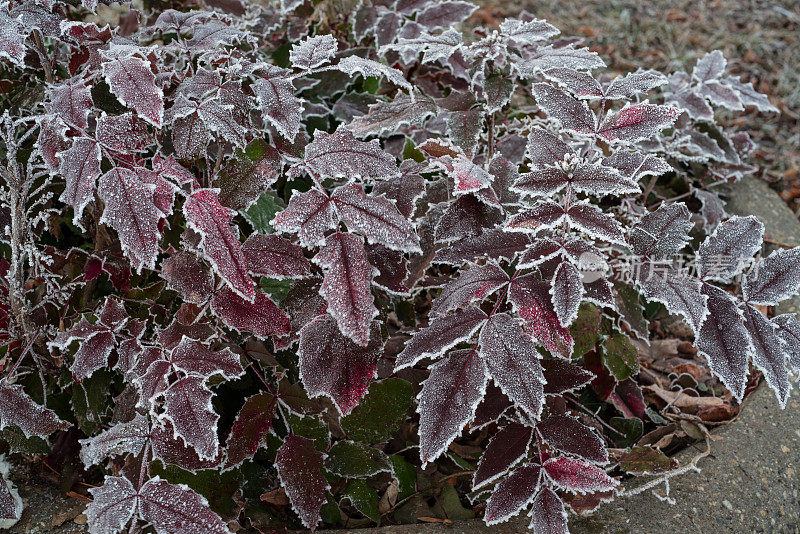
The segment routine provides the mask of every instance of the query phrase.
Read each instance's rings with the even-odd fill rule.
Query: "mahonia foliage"
[[[332,13],[298,0],[271,5],[207,2],[228,10],[189,5],[128,11],[118,25],[96,23],[111,11],[94,1],[25,0],[0,5],[0,58],[9,89],[4,91],[0,336],[9,369],[0,380],[0,426],[30,446],[54,435],[80,437],[80,459],[89,473],[101,473],[86,512],[90,533],[116,533],[138,522],[165,533],[229,532],[228,520],[263,529],[286,520],[259,493],[281,488],[304,527],[339,522],[345,510],[380,523],[375,479],[394,480],[406,497],[414,493],[414,469],[402,455],[371,446],[392,441],[416,397],[419,463],[441,462],[464,429],[490,429],[493,434],[473,473],[473,498],[486,500],[485,522],[497,524],[528,508],[534,532],[567,532],[566,502],[586,510],[612,498],[619,483],[604,439],[566,407],[586,384],[602,382],[602,397],[631,419],[646,417],[630,336],[649,338],[640,297],[684,318],[713,374],[741,401],[752,362],[785,407],[790,390],[789,368],[800,369],[800,324],[795,314],[768,318],[763,311],[796,293],[800,284],[799,248],[759,256],[735,292],[728,291],[762,248],[765,227],[753,217],[727,217],[720,192],[753,168],[744,161],[753,146],[746,133],[727,133],[714,119],[714,109],[777,111],[753,86],[725,74],[726,61],[718,50],[700,59],[691,74],[639,71],[611,78],[597,54],[527,13],[469,37],[453,29],[477,8],[460,0],[341,2]],[[662,175],[682,177],[694,204],[670,201],[655,184]],[[615,281],[611,265],[627,255],[641,259],[639,275],[630,283]],[[685,274],[670,263],[700,233],[696,273]],[[18,517],[13,498],[2,496],[0,516]],[[700,204],[698,220],[688,208]]]

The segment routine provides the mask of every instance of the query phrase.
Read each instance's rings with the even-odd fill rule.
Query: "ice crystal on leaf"
[[[747,302],[758,305],[772,306],[796,294],[800,285],[800,248],[778,250],[758,262],[755,268],[748,273],[742,285],[743,296]]]
[[[545,442],[553,448],[565,453],[574,455],[589,461],[599,463],[608,463],[608,454],[605,448],[603,441],[595,432],[575,418],[567,415],[551,415],[537,424],[536,430]]]
[[[398,174],[398,169],[393,157],[381,149],[377,142],[365,142],[357,140],[351,131],[341,127],[333,135],[317,130],[314,140],[308,144],[305,150],[304,163],[308,170],[316,176],[324,178],[338,178],[343,177],[351,180],[359,178],[366,179],[385,179]]]
[[[505,522],[531,503],[541,483],[541,466],[537,464],[526,464],[512,471],[511,475],[501,481],[497,486],[487,502],[485,517],[486,525],[492,525]]]
[[[258,100],[265,120],[275,127],[288,140],[294,140],[301,126],[301,118],[302,106],[299,99],[295,95],[295,89],[289,77],[289,71],[277,67],[269,66],[261,75],[257,77],[253,85],[253,90]]]
[[[299,516],[304,526],[308,528],[315,528],[320,519],[320,510],[325,501],[325,493],[330,487],[325,478],[323,468],[324,455],[316,450],[311,440],[290,434],[285,438],[284,442],[278,450],[276,457],[276,466],[282,482],[293,508]]]
[[[531,509],[531,522],[530,526],[536,533],[559,534],[568,533],[567,522],[567,514],[562,500],[553,490],[548,487],[544,487],[539,492],[533,501]]]
[[[711,236],[706,239],[699,248],[697,262],[697,267],[701,278],[723,282],[728,282],[746,266],[745,261],[749,260],[760,248],[763,242],[764,226],[755,216],[741,217],[735,216],[720,224]]]
[[[289,59],[293,66],[307,70],[311,70],[322,65],[331,59],[337,51],[338,46],[334,37],[330,35],[320,35],[313,37],[308,37],[299,43],[293,46],[289,55]]]
[[[16,425],[21,429],[26,437],[35,436],[45,437],[57,430],[69,428],[69,424],[58,417],[55,412],[37,403],[17,384],[10,385],[4,379],[0,383],[0,430],[10,425]]]
[[[195,449],[200,457],[204,459],[212,459],[216,457],[219,449],[219,442],[217,436],[217,422],[220,416],[214,411],[211,402],[214,393],[206,386],[206,377],[190,375],[179,379],[171,385],[164,393],[164,413],[158,417],[168,421],[173,425],[175,434],[187,444]]]
[[[619,481],[611,477],[603,469],[579,460],[566,457],[554,457],[545,461],[542,466],[550,479],[558,486],[577,493],[590,493],[613,490],[619,485]]]
[[[512,423],[505,427],[492,438],[480,460],[476,471],[473,477],[473,489],[477,489],[494,481],[509,470],[527,454],[529,444],[533,435],[533,431],[530,427],[516,423]]]
[[[262,340],[271,336],[282,336],[288,334],[290,329],[288,316],[264,293],[256,292],[252,302],[246,300],[228,288],[223,288],[215,293],[211,302],[212,309],[227,326],[238,331],[249,331]]]
[[[509,282],[509,277],[500,267],[493,263],[488,263],[482,266],[475,266],[463,271],[461,275],[446,286],[432,304],[431,311],[432,316],[441,315],[455,309],[463,308],[475,301],[482,300],[495,291],[499,289]]]
[[[156,78],[151,69],[150,63],[138,57],[128,54],[122,46],[120,49],[112,48],[109,53],[105,54],[105,60],[102,65],[102,70],[104,77],[112,92],[122,103],[138,113],[143,119],[157,127],[162,125],[164,110],[163,92],[156,84]]]

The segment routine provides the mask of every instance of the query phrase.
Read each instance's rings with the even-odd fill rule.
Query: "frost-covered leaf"
[[[512,42],[522,46],[536,44],[540,42],[545,41],[559,34],[559,30],[545,21],[540,19],[525,20],[513,19],[506,19],[499,25],[499,31],[503,37]]]
[[[277,452],[275,464],[283,486],[295,512],[299,515],[303,525],[307,528],[315,528],[321,518],[320,513],[322,506],[326,501],[325,493],[330,487],[324,476],[323,465],[324,455],[316,450],[313,441],[289,433]]]
[[[226,468],[231,468],[254,456],[258,449],[266,443],[268,433],[272,428],[272,420],[275,416],[276,406],[276,398],[269,393],[263,392],[248,397],[235,419],[226,442]]]
[[[109,57],[102,64],[103,75],[113,94],[126,106],[134,110],[146,121],[157,127],[161,127],[164,113],[164,106],[163,91],[155,84],[156,78],[151,69],[150,63],[138,57],[121,54],[114,57]]]
[[[701,292],[701,282],[696,278],[687,276],[681,271],[671,268],[651,268],[650,264],[645,263],[642,267],[640,286],[644,295],[650,300],[662,303],[672,313],[682,315],[696,331],[704,321],[707,313],[706,298]]]
[[[8,519],[8,523],[15,522],[20,519],[23,509],[23,502],[17,491],[8,479],[7,469],[0,473],[0,518],[5,524]]]
[[[288,241],[276,235],[252,234],[246,241],[242,248],[244,255],[247,260],[249,271],[256,276],[264,276],[277,279],[306,277],[311,275],[310,264],[303,254],[302,249]]]
[[[183,209],[188,226],[201,235],[200,249],[218,273],[232,290],[246,300],[253,301],[256,293],[253,280],[249,276],[247,262],[243,253],[241,244],[231,231],[231,221],[235,212],[221,205],[216,192],[211,189],[200,189],[191,194],[185,201]]]
[[[567,327],[574,321],[578,313],[578,309],[583,298],[584,290],[580,274],[577,269],[570,263],[565,261],[560,263],[552,279],[550,292],[554,311],[562,326]]]
[[[289,318],[265,293],[257,292],[252,302],[246,300],[236,293],[227,288],[222,288],[215,293],[211,303],[212,310],[227,326],[238,331],[248,331],[253,333],[257,338],[262,339],[272,336],[280,336],[287,335],[290,331]]]
[[[573,340],[568,330],[560,325],[552,303],[550,292],[550,284],[537,278],[533,275],[524,275],[514,279],[511,285],[508,297],[516,314],[522,319],[529,334],[539,343],[552,353],[568,359],[572,352]]]
[[[384,195],[385,197],[395,201],[395,205],[402,215],[407,218],[411,217],[416,208],[416,202],[423,194],[425,190],[425,179],[420,175],[409,172],[401,166],[401,171],[405,171],[400,175],[378,183],[373,187],[373,193],[377,195]]]
[[[692,72],[692,77],[701,82],[706,82],[710,80],[718,79],[724,73],[727,62],[720,50],[716,50],[707,53],[701,58],[698,61]]]
[[[81,128],[86,128],[88,115],[94,104],[91,95],[89,88],[84,82],[75,78],[70,78],[59,84],[53,86],[48,89],[48,94],[49,102],[46,103],[46,107],[49,113],[57,115],[67,122]]]
[[[558,83],[569,90],[572,94],[581,99],[598,99],[603,97],[603,91],[600,85],[590,73],[575,70],[568,68],[555,68],[549,69],[544,72],[545,77]]]
[[[460,276],[446,285],[437,298],[433,301],[430,312],[431,316],[442,315],[452,310],[465,307],[473,302],[482,300],[508,283],[509,277],[500,267],[490,262],[483,265],[475,265],[461,271]]]
[[[523,77],[532,78],[545,70],[552,68],[567,68],[579,70],[591,70],[606,66],[596,52],[592,52],[587,48],[576,48],[572,45],[558,47],[548,45],[539,47],[526,58],[515,65]]]
[[[627,106],[617,112],[608,115],[598,129],[598,134],[609,141],[618,140],[630,143],[648,139],[656,135],[664,129],[672,125],[680,114],[680,110],[674,107],[641,103]]]
[[[330,198],[342,220],[350,230],[357,230],[363,234],[371,244],[380,244],[391,249],[406,252],[421,252],[419,245],[419,239],[413,226],[398,210],[394,203],[382,196],[367,195],[364,191],[362,186],[355,184],[348,184],[337,189],[333,192]]]
[[[42,437],[46,437],[57,430],[64,430],[72,426],[60,419],[55,412],[39,404],[35,403],[19,384],[10,385],[3,379],[0,383],[0,430],[12,425],[18,426],[23,432],[27,438],[34,435]]]
[[[329,34],[325,34],[306,38],[293,46],[289,53],[289,59],[293,66],[305,70],[310,70],[320,66],[330,60],[338,50],[338,44],[335,38]]]
[[[188,374],[196,374],[209,377],[215,374],[221,374],[227,381],[245,374],[240,362],[240,357],[227,348],[220,350],[212,350],[202,342],[183,336],[179,344],[170,351],[169,359],[174,368],[181,370]]]
[[[109,356],[116,345],[116,340],[114,334],[108,331],[103,332],[99,332],[83,340],[75,354],[73,364],[70,368],[76,381],[80,382],[90,377],[95,371],[107,366],[108,362]]]
[[[711,370],[731,392],[736,399],[741,401],[746,383],[748,368],[748,361],[754,352],[741,310],[738,309],[734,301],[722,290],[710,285],[705,285],[703,291],[708,297],[708,315],[704,321],[698,335],[696,343],[698,349],[706,358]]]
[[[325,466],[328,471],[338,476],[348,478],[367,478],[382,472],[391,472],[392,468],[388,457],[383,452],[365,444],[346,440],[342,440],[332,446],[325,461]]]
[[[533,501],[530,512],[531,520],[530,527],[538,534],[568,534],[567,515],[562,499],[549,487],[543,487]]]
[[[609,476],[603,469],[576,459],[565,457],[554,457],[545,461],[542,466],[551,480],[561,487],[573,492],[582,494],[613,490],[619,485],[619,481]]]
[[[471,428],[477,430],[485,427],[490,424],[498,422],[503,415],[513,404],[511,400],[504,394],[500,388],[493,383],[490,383],[482,400],[476,409],[475,416],[470,424]]]
[[[142,151],[155,142],[149,130],[147,124],[131,111],[120,115],[102,115],[97,121],[96,133],[98,141],[106,148],[126,153]],[[158,170],[154,162],[154,170]]]
[[[787,353],[789,362],[795,370],[800,369],[800,321],[795,313],[788,313],[774,317],[772,321],[776,328],[776,333],[784,343],[784,349]]]
[[[555,227],[562,221],[565,216],[564,207],[549,200],[544,200],[538,202],[529,208],[521,211],[506,221],[505,228],[509,231],[535,234],[542,230]]]
[[[429,326],[417,331],[401,353],[399,354],[395,363],[395,371],[412,366],[424,358],[438,358],[448,350],[463,341],[469,340],[473,335],[483,324],[487,317],[483,311],[475,307],[465,308],[452,314],[433,320]]]
[[[715,105],[724,107],[731,110],[742,111],[744,107],[740,98],[736,91],[727,85],[714,81],[703,83],[701,90],[702,94]]]
[[[208,500],[185,485],[172,484],[155,476],[149,480],[141,487],[138,497],[138,508],[140,517],[153,526],[157,534],[192,534],[198,532],[213,534],[230,534],[230,530],[222,519],[210,509]]]
[[[766,318],[760,311],[749,305],[744,305],[743,310],[745,326],[749,334],[753,350],[752,354],[754,366],[763,373],[767,383],[774,391],[782,408],[785,407],[791,388],[790,380],[786,364],[786,352],[775,325]]]
[[[138,455],[149,438],[149,425],[147,419],[144,415],[137,413],[131,422],[118,423],[96,436],[80,440],[81,447],[80,456],[83,463],[86,467],[98,464],[104,459],[113,456],[121,456],[127,454]]]
[[[217,423],[220,417],[213,409],[211,401],[214,393],[205,385],[206,377],[190,375],[179,379],[171,385],[164,393],[164,413],[157,417],[172,423],[176,435],[182,439],[186,444],[194,448],[202,459],[213,459],[218,455],[219,443],[217,436]]]
[[[541,356],[532,340],[524,332],[518,320],[505,313],[490,316],[480,334],[480,355],[486,359],[489,372],[494,381],[510,399],[516,402],[532,416],[538,418],[542,409],[544,396],[543,389],[544,379],[540,362]]]
[[[342,333],[364,348],[369,344],[371,320],[378,312],[374,305],[371,284],[373,278],[377,273],[375,268],[368,262],[362,238],[355,235],[338,232],[330,236],[313,261],[324,269],[324,277],[320,293],[326,300],[329,312],[336,320]]]
[[[572,152],[567,144],[553,134],[541,128],[532,128],[527,140],[527,154],[531,159],[534,166],[541,168],[547,165],[554,165],[563,161],[565,156]]]
[[[614,79],[604,91],[606,98],[615,99],[628,99],[642,93],[646,93],[655,88],[663,85],[668,82],[667,78],[661,73],[653,70],[637,70],[639,71],[629,73],[625,76],[620,76]]]
[[[472,194],[466,194],[457,198],[455,202],[451,203],[436,225],[435,234],[435,242],[450,242],[480,235],[486,231],[495,227],[503,221],[503,213],[498,207],[487,204]]]
[[[511,423],[498,432],[489,443],[481,457],[476,471],[473,476],[473,490],[477,489],[494,481],[509,470],[527,454],[528,446],[533,435],[532,428],[518,423]]]
[[[304,162],[309,171],[322,178],[373,179],[386,179],[398,174],[398,169],[394,157],[384,151],[376,141],[366,143],[356,139],[351,131],[345,128],[340,128],[332,134],[320,131],[316,131],[314,140],[306,146]]]
[[[411,54],[416,55],[423,53],[422,63],[430,63],[440,60],[446,60],[450,58],[462,47],[462,37],[461,33],[451,28],[437,35],[432,35],[426,32],[412,38],[406,38],[401,35],[396,44],[388,45],[387,48],[393,48],[404,54]]]
[[[487,525],[493,525],[504,522],[529,505],[533,500],[540,485],[541,475],[541,465],[529,463],[515,469],[511,475],[501,481],[497,486],[487,502],[484,519]]]
[[[535,83],[533,87],[533,93],[537,103],[550,117],[559,120],[565,128],[581,133],[593,133],[596,127],[594,115],[585,102],[577,101],[571,96],[547,83]]]
[[[571,392],[589,383],[594,378],[593,374],[576,365],[564,360],[554,358],[542,360],[543,372],[546,382],[544,389],[545,394],[550,395],[557,395],[567,392]]]
[[[763,240],[764,228],[763,224],[754,216],[741,217],[734,216],[719,225],[714,232],[703,242],[698,251],[697,268],[700,278],[722,282],[728,282],[746,266],[746,262],[760,249]]]
[[[688,233],[693,225],[689,211],[684,203],[666,205],[662,204],[658,209],[643,216],[634,226],[630,232],[629,241],[634,253],[640,256],[645,256],[655,259],[660,259],[674,255],[683,247],[688,239]]]
[[[616,169],[624,176],[636,182],[644,176],[659,176],[672,170],[672,167],[664,160],[658,157],[651,155],[646,155],[636,152],[629,152],[622,150],[618,150],[608,157],[602,159],[602,164]]]
[[[210,268],[193,253],[188,251],[180,250],[162,261],[160,275],[166,280],[169,288],[179,292],[185,301],[199,304],[205,301],[213,290],[213,276]]]
[[[760,260],[752,270],[748,272],[742,285],[743,298],[750,304],[771,306],[796,294],[800,285],[800,247],[777,250]]]
[[[306,192],[294,192],[289,202],[288,207],[276,215],[271,224],[279,232],[297,233],[301,244],[307,247],[314,247],[324,243],[324,233],[328,230],[335,228],[338,223],[338,216],[333,205],[326,193],[317,189],[312,189]]]
[[[423,384],[422,390],[418,396],[418,411],[420,415],[420,456],[423,466],[439,457],[447,448],[451,442],[461,434],[463,428],[473,417],[476,408],[484,395],[488,378],[487,365],[475,349],[455,350],[444,359],[433,365],[429,376]]]
[[[742,103],[746,106],[754,106],[760,111],[766,111],[778,113],[779,109],[770,103],[766,95],[760,93],[753,87],[752,83],[744,83],[735,77],[728,77],[724,79],[724,83],[731,87],[737,94]]]
[[[610,336],[604,338],[602,344],[603,348],[602,359],[604,366],[609,370],[616,380],[623,381],[637,374],[639,370],[638,352],[631,342],[630,337],[624,334],[615,333]]]
[[[346,127],[353,132],[356,137],[363,138],[373,134],[381,136],[395,133],[403,126],[416,126],[422,123],[427,117],[436,112],[438,108],[435,103],[427,99],[421,98],[414,100],[403,94],[388,102],[381,101],[371,105],[367,113],[355,118]]]
[[[295,95],[295,89],[289,77],[290,71],[273,66],[269,66],[261,76],[257,77],[253,84],[252,89],[256,97],[265,120],[277,129],[280,134],[290,141],[294,140],[301,127],[301,120],[302,106],[299,99]]]
[[[136,513],[139,496],[133,485],[127,478],[107,476],[102,486],[90,488],[89,491],[92,495],[93,500],[87,507],[85,512],[91,534],[105,534],[116,533],[122,530]]]
[[[300,376],[310,397],[325,395],[333,400],[341,414],[345,415],[349,413],[366,393],[371,381],[377,376],[377,367],[378,361],[383,352],[383,342],[378,321],[373,321],[367,325],[367,342],[358,345],[341,333],[336,321],[328,315],[321,315],[302,329],[300,333],[299,356]]]
[[[463,239],[437,251],[434,262],[458,265],[481,258],[496,260],[504,259],[510,260],[518,253],[524,250],[530,243],[530,239],[527,235],[516,232],[506,232],[501,229],[490,229],[477,236]]]
[[[413,87],[404,77],[402,71],[398,70],[379,62],[354,55],[352,55],[342,59],[339,63],[332,67],[354,77],[355,74],[360,74],[365,77],[381,77],[413,94]]]
[[[154,269],[158,251],[158,243],[161,236],[157,223],[163,216],[156,203],[157,185],[145,183],[140,179],[139,175],[130,169],[114,167],[99,178],[98,195],[106,204],[101,220],[115,229],[119,235],[122,248],[131,260],[132,264],[139,271],[143,268]]]
[[[592,462],[603,463],[608,462],[608,454],[605,448],[604,442],[596,433],[573,417],[566,415],[551,415],[537,424],[536,429],[548,445],[562,452],[574,455]]]
[[[458,0],[444,0],[437,3],[431,3],[417,15],[416,22],[426,27],[431,30],[449,28],[456,24],[465,20],[477,9],[476,5],[472,3]]]
[[[492,182],[492,176],[484,169],[462,155],[453,160],[452,165],[452,170],[447,172],[454,180],[454,188],[453,193],[456,195],[474,192],[489,187]]]

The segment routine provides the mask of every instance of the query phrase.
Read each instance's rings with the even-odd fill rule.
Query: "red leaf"
[[[102,115],[97,122],[96,133],[99,142],[108,148],[125,153],[141,151],[154,143],[154,138],[150,133],[146,124],[133,113],[128,112],[117,116]]]
[[[28,394],[23,389],[19,384],[9,385],[4,378],[0,383],[0,429],[10,425],[16,425],[22,430],[26,437],[35,436],[46,437],[57,430],[64,430],[72,426],[61,420],[53,411],[34,402]]]
[[[430,312],[431,317],[442,315],[452,310],[465,307],[473,302],[482,300],[508,283],[509,278],[505,271],[495,264],[490,262],[483,265],[473,265],[462,271],[459,277],[443,287],[441,293],[433,302]]]
[[[418,396],[418,412],[420,416],[420,458],[424,466],[438,457],[445,451],[451,442],[461,434],[463,428],[473,417],[476,408],[484,394],[488,377],[486,364],[474,349],[452,351],[443,361],[433,364],[429,377],[425,380],[422,390]]]
[[[449,206],[436,225],[435,234],[436,242],[449,242],[477,236],[495,227],[503,221],[503,214],[501,210],[485,203],[472,194],[467,194],[461,196]]]
[[[582,133],[594,133],[596,127],[594,115],[585,102],[579,102],[569,95],[547,83],[535,83],[532,88],[537,104],[546,112],[548,116],[559,120],[565,128]]]
[[[608,140],[621,140],[631,143],[648,139],[656,135],[666,128],[672,125],[680,114],[680,110],[673,107],[641,103],[627,106],[615,113],[610,113],[598,130],[599,135]]]
[[[437,358],[459,343],[470,339],[473,335],[483,324],[487,317],[485,313],[479,309],[473,307],[457,311],[456,313],[433,320],[429,326],[417,332],[398,356],[395,365],[395,371],[412,366],[424,358]]]
[[[587,202],[576,202],[567,210],[566,215],[570,223],[589,236],[596,239],[600,239],[612,243],[621,244],[625,243],[621,224],[611,216],[604,213],[596,206]]]
[[[489,443],[480,459],[478,466],[473,478],[473,491],[491,483],[508,471],[527,454],[529,444],[533,433],[531,427],[515,423],[511,423],[496,434]]]
[[[544,397],[543,388],[544,378],[539,360],[541,357],[532,341],[524,332],[518,321],[505,313],[490,316],[480,334],[480,354],[486,360],[490,374],[494,381],[510,399],[516,402],[532,416],[537,419],[541,413]]]
[[[388,292],[399,295],[409,295],[409,290],[405,283],[408,273],[408,262],[403,252],[389,249],[381,245],[367,245],[367,254],[368,260],[372,265],[378,269],[378,275],[374,278],[373,283]]]
[[[341,332],[361,346],[367,346],[369,342],[371,320],[379,313],[375,307],[371,290],[371,282],[377,271],[367,260],[363,239],[355,235],[338,232],[329,236],[325,245],[314,258],[314,262],[324,268],[324,277],[320,292],[328,304],[328,311],[336,320]]]
[[[560,325],[553,306],[550,293],[550,284],[538,279],[532,275],[525,275],[514,279],[509,290],[509,299],[515,312],[524,322],[527,330],[534,339],[552,353],[568,359],[571,355],[574,343],[568,329]]]
[[[785,407],[791,388],[791,384],[786,364],[786,349],[777,334],[775,326],[757,309],[749,305],[744,305],[745,326],[749,334],[753,348],[753,362],[757,369],[763,373],[767,383],[774,391],[782,408]]]
[[[82,341],[79,348],[75,353],[74,362],[70,369],[76,381],[80,382],[91,376],[93,372],[107,366],[109,356],[116,345],[116,340],[113,333],[107,331],[97,333]]]
[[[323,178],[345,178],[349,180],[362,179],[386,179],[399,174],[395,158],[381,148],[377,141],[363,142],[356,139],[351,131],[345,128],[340,128],[332,134],[317,130],[314,140],[306,146],[304,161],[308,169],[317,176]]]
[[[548,445],[560,451],[578,456],[582,458],[593,462],[604,463],[608,462],[608,454],[604,446],[604,442],[596,433],[573,417],[566,415],[550,415],[549,417],[539,422],[536,427],[537,431]]]
[[[561,499],[553,490],[548,487],[543,487],[534,500],[530,514],[532,518],[531,523],[529,528],[533,528],[536,534],[568,534],[567,518],[567,514]]]
[[[243,245],[243,253],[247,260],[249,270],[254,275],[280,279],[291,278],[301,278],[311,275],[310,264],[303,254],[301,248],[276,235],[252,234]]]
[[[144,415],[137,413],[131,422],[118,423],[98,435],[85,439],[80,440],[81,447],[80,456],[81,460],[86,467],[98,464],[104,459],[111,456],[121,456],[127,454],[138,455],[147,442],[150,432],[148,421]]]
[[[265,339],[270,336],[283,336],[290,332],[289,318],[268,296],[260,292],[256,292],[254,302],[248,302],[232,291],[227,288],[223,288],[215,293],[211,303],[212,309],[216,315],[220,317],[227,326],[238,331],[250,331],[260,339]]]
[[[112,92],[123,104],[137,112],[145,120],[157,127],[161,127],[164,109],[163,91],[155,85],[155,76],[151,71],[149,62],[134,56],[125,57],[121,51],[117,57],[108,57],[102,66],[103,75]]]
[[[247,263],[243,253],[241,244],[231,231],[231,221],[235,212],[221,205],[214,190],[202,189],[191,194],[186,200],[183,208],[188,226],[201,235],[200,248],[212,264],[215,270],[233,291],[247,301],[253,302],[256,296],[253,281],[248,274]]]
[[[168,287],[180,293],[184,301],[199,304],[204,303],[213,291],[213,276],[210,268],[193,253],[188,251],[180,250],[162,261],[160,274],[167,282]]]
[[[513,473],[498,484],[487,502],[484,518],[488,526],[504,522],[526,507],[533,500],[540,485],[540,476],[541,466],[537,464],[526,464],[516,469]]]
[[[475,429],[479,429],[493,423],[497,422],[505,411],[513,405],[510,399],[493,382],[488,385],[487,390],[481,402],[478,406],[475,413],[475,417],[471,423],[471,428]]]
[[[326,193],[317,189],[312,189],[302,193],[295,191],[292,196],[286,209],[278,213],[271,223],[277,232],[297,233],[301,244],[306,247],[315,247],[325,242],[324,235],[326,231],[336,228],[339,220],[334,207]]]
[[[275,414],[276,406],[276,400],[274,396],[268,393],[261,393],[248,397],[235,419],[226,443],[227,458],[225,464],[226,468],[232,468],[253,457],[258,449],[266,443],[267,436],[272,428],[272,420]]]
[[[496,260],[502,259],[511,260],[519,252],[523,251],[530,243],[530,239],[527,235],[516,232],[506,232],[501,229],[490,229],[477,236],[466,238],[454,243],[448,247],[440,249],[436,254],[434,263],[445,263],[458,266],[468,261],[474,261],[479,258],[484,258]]]
[[[573,391],[591,382],[594,378],[593,374],[583,369],[579,366],[566,361],[555,358],[542,360],[543,374],[547,382],[544,387],[545,394],[552,395],[556,395]]]
[[[75,78],[68,79],[47,89],[49,101],[46,105],[48,113],[62,118],[69,124],[85,129],[88,124],[87,120],[89,112],[94,106],[89,87],[82,80]]]
[[[619,481],[611,477],[603,470],[595,466],[576,459],[564,457],[554,457],[545,461],[543,467],[550,478],[559,486],[576,493],[591,493],[611,490],[619,486]]]
[[[15,521],[20,519],[23,507],[19,496],[15,497],[11,490],[10,485],[6,478],[6,474],[0,472],[0,519],[10,519]]]
[[[321,315],[301,330],[298,352],[301,378],[310,398],[324,395],[332,398],[341,414],[348,414],[366,393],[370,383],[377,375],[377,363],[383,351],[383,342],[378,321],[371,322],[368,332],[368,343],[362,347],[354,343],[340,332],[334,319],[327,315]]]
[[[201,532],[211,534],[230,534],[230,530],[220,517],[210,509],[206,499],[186,486],[172,484],[156,476],[147,481],[141,488],[138,497],[139,516],[145,521],[152,524],[158,534],[195,534]]]
[[[127,478],[106,476],[103,486],[88,489],[94,499],[86,508],[85,514],[91,531],[101,533],[115,533],[121,531],[134,515],[138,502],[138,494],[132,483]]]
[[[321,518],[320,510],[326,499],[325,494],[330,487],[325,478],[323,470],[324,455],[317,451],[312,440],[289,434],[277,452],[275,463],[280,479],[294,510],[299,516],[304,526],[311,529],[315,528]]]
[[[100,148],[95,140],[85,137],[79,137],[74,140],[70,148],[57,154],[61,161],[59,171],[65,182],[65,188],[58,200],[70,205],[74,208],[73,221],[77,224],[86,205],[93,199],[96,182],[101,173],[100,169],[101,157]]]
[[[211,402],[214,393],[205,385],[206,377],[198,376],[187,376],[176,381],[165,391],[164,412],[159,418],[168,421],[173,425],[175,434],[187,444],[195,449],[200,457],[204,459],[213,459],[218,455],[219,445],[217,434],[217,424],[219,417],[213,409]]]
[[[189,374],[197,374],[207,377],[218,374],[229,380],[245,374],[240,362],[240,357],[227,348],[220,350],[212,350],[202,343],[184,336],[176,347],[171,351],[169,359],[173,366]]]
[[[302,106],[295,94],[295,89],[289,77],[290,71],[270,65],[264,69],[265,73],[258,77],[253,85],[253,91],[257,98],[264,117],[269,123],[277,129],[280,134],[290,141],[294,140],[301,127],[301,118]]]

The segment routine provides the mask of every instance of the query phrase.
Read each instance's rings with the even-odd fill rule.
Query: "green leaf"
[[[270,223],[277,213],[281,211],[286,207],[284,202],[272,191],[266,191],[259,196],[242,214],[255,231],[264,234],[274,233],[274,229]]]
[[[630,446],[634,443],[642,436],[643,430],[643,423],[641,419],[635,417],[627,419],[623,417],[614,417],[609,420],[610,426],[614,428],[622,434],[609,433],[614,443],[619,447],[626,447]]]
[[[321,518],[324,523],[330,525],[339,525],[342,521],[342,517],[340,509],[337,503],[332,498],[332,496],[328,495],[328,500],[323,505],[321,509]]]
[[[305,416],[305,417],[290,413],[288,416],[288,421],[290,429],[293,434],[313,440],[317,449],[321,451],[325,451],[330,447],[331,435],[327,424],[319,418],[314,416]]]
[[[647,339],[649,331],[648,328],[648,322],[644,315],[644,308],[641,303],[639,293],[635,290],[633,286],[618,281],[614,283],[614,289],[616,293],[616,299],[617,309],[623,321],[627,323],[635,334],[642,339]]]
[[[74,385],[72,392],[72,401],[75,415],[80,429],[87,435],[92,436],[97,429],[102,417],[110,409],[109,392],[113,376],[109,371],[102,369],[93,373],[90,377]]]
[[[157,475],[174,484],[185,484],[207,499],[212,510],[213,510],[225,519],[233,519],[238,515],[240,508],[233,497],[238,493],[243,481],[242,473],[237,469],[222,472],[216,469],[207,469],[190,472],[171,465],[165,467],[157,460],[150,465],[151,475]]]
[[[220,188],[219,199],[222,204],[236,210],[241,210],[245,209],[258,199],[271,183],[277,179],[281,168],[280,154],[263,139],[255,138],[243,149],[237,148],[233,156],[220,171],[214,182],[215,186]]]
[[[412,140],[407,138],[403,148],[402,159],[411,159],[417,162],[423,162],[425,159],[425,155],[419,150],[416,147]]]
[[[603,345],[603,363],[617,380],[624,380],[636,374],[639,370],[638,353],[627,335],[617,333],[605,339]]]
[[[263,277],[260,280],[260,285],[261,289],[276,301],[279,302],[289,293],[293,281],[288,279],[282,280]]]
[[[369,485],[363,480],[357,479],[351,481],[344,489],[342,495],[342,499],[348,499],[352,505],[362,514],[375,522],[380,524],[380,515],[378,508],[379,497],[377,491]]]
[[[643,475],[648,474],[653,475],[663,473],[671,470],[677,468],[677,460],[668,457],[663,453],[657,449],[646,446],[639,446],[633,448],[622,456],[619,461],[620,467],[627,472],[636,475]]]
[[[15,425],[11,425],[4,428],[0,433],[0,440],[5,441],[9,446],[11,453],[40,454],[48,454],[51,450],[46,440],[38,436],[32,436],[27,439],[21,429]]]
[[[391,378],[381,381],[373,382],[370,386],[367,394],[351,412],[341,420],[342,428],[350,438],[368,443],[377,443],[386,441],[392,437],[406,419],[413,400],[414,393],[412,385],[407,381],[397,378]]]
[[[416,469],[401,456],[392,454],[389,458],[392,465],[393,476],[398,482],[398,501],[402,500],[414,494],[416,490],[416,484],[417,476]]]
[[[391,464],[386,454],[365,444],[351,441],[339,441],[329,450],[325,465],[327,470],[341,477],[350,478],[368,477],[384,471],[391,472]]]
[[[467,509],[462,505],[458,493],[452,484],[447,483],[442,486],[442,490],[431,509],[436,516],[442,519],[459,520],[471,519],[475,517],[475,512]]]
[[[583,303],[579,309],[577,318],[571,326],[570,331],[575,343],[572,358],[578,358],[594,348],[599,338],[599,334],[601,326],[601,312],[597,307],[589,303]]]

